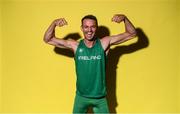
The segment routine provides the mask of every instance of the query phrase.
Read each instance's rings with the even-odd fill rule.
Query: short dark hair
[[[96,17],[93,15],[88,15],[84,16],[81,20],[81,24],[83,24],[83,20],[86,19],[91,19],[95,21],[97,26],[98,26],[98,22]]]

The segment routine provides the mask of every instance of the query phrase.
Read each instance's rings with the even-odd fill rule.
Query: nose
[[[92,32],[92,28],[90,26],[88,29],[88,32]]]

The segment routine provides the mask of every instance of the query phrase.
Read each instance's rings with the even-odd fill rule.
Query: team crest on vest
[[[80,53],[84,51],[83,50],[81,47],[79,50]]]

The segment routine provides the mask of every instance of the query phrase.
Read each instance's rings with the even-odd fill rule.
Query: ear
[[[82,24],[80,27],[81,31],[83,31]]]

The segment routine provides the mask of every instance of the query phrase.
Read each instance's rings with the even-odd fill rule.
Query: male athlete
[[[84,39],[80,40],[80,42],[73,40],[66,40],[60,39],[55,36],[55,30],[56,26],[63,27],[61,26],[67,25],[67,21],[63,18],[61,18],[54,20],[45,33],[44,37],[44,41],[49,44],[53,45],[60,48],[67,48],[73,51],[74,55],[75,62],[76,68],[77,81],[76,84],[76,95],[74,103],[73,113],[86,113],[88,108],[92,107],[94,113],[109,113],[109,110],[106,98],[106,86],[105,82],[106,61],[106,57],[110,49],[110,46],[119,44],[131,39],[136,36],[136,33],[135,28],[126,16],[122,14],[117,14],[113,16],[112,21],[116,23],[124,22],[125,27],[125,31],[126,32],[115,35],[110,36],[106,36],[102,38],[98,38],[98,36],[96,36],[96,31],[98,28],[98,23],[96,17],[92,15],[87,15],[81,19],[81,24],[82,22],[81,29],[84,35]]]

